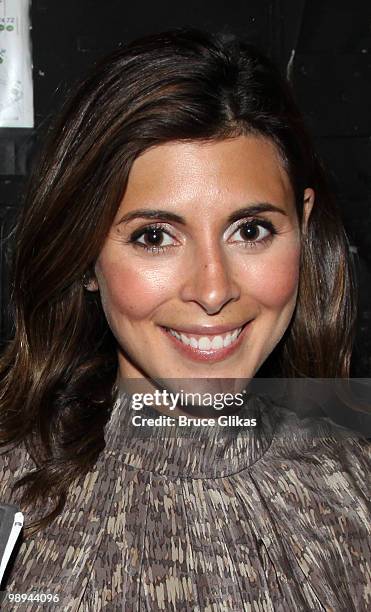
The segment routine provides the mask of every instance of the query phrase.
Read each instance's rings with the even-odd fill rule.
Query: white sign
[[[34,123],[32,68],[29,12],[30,6],[29,0],[0,0],[0,127],[21,127],[32,128]]]

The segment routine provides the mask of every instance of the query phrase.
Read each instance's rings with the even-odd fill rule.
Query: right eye
[[[157,225],[151,225],[136,231],[131,235],[130,240],[131,243],[153,253],[162,252],[169,247],[174,246],[174,240],[172,237],[164,227]]]

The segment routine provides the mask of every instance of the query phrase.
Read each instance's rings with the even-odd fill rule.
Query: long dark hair
[[[0,444],[24,443],[37,468],[19,481],[24,503],[45,508],[49,504],[47,515],[32,526],[38,529],[56,516],[63,507],[70,483],[93,466],[104,446],[104,426],[111,414],[117,365],[116,348],[97,295],[84,290],[82,279],[92,271],[124,193],[131,165],[139,154],[155,145],[174,140],[219,139],[245,134],[264,135],[276,144],[295,192],[299,222],[303,215],[303,190],[311,186],[317,198],[302,243],[301,268],[297,305],[289,327],[278,348],[281,375],[289,377],[348,377],[355,314],[354,289],[347,239],[325,179],[288,86],[271,62],[249,43],[192,30],[178,30],[144,38],[119,49],[95,67],[68,102],[35,168],[16,230],[12,282],[15,334],[1,359]]]

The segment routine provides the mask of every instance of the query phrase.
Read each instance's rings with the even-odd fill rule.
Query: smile
[[[162,327],[162,330],[175,348],[184,356],[197,361],[220,361],[226,358],[239,348],[252,322],[252,320],[240,326],[221,333],[213,333],[208,332],[200,333],[186,332],[167,327]]]
[[[236,339],[242,331],[242,326],[230,332],[223,335],[213,335],[203,336],[189,335],[182,333],[180,333],[170,328],[168,332],[174,336],[184,344],[203,351],[208,351],[214,349],[219,349],[231,345]]]

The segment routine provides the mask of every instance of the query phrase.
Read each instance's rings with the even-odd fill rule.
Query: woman
[[[35,171],[17,229],[13,281],[15,336],[2,358],[2,500],[18,504],[25,515],[25,537],[7,577],[6,592],[55,594],[64,610],[358,610],[366,610],[370,601],[367,580],[370,570],[370,527],[366,476],[370,450],[365,440],[326,421],[303,420],[271,403],[267,397],[247,393],[249,380],[274,361],[281,377],[348,377],[354,323],[353,282],[347,240],[322,172],[288,88],[268,61],[249,45],[194,31],[175,31],[136,41],[104,60],[83,83],[69,103]],[[220,391],[227,424],[211,418],[221,406],[182,402],[181,390]],[[56,608],[31,598],[26,609]],[[152,428],[146,418],[173,417]],[[183,416],[190,417],[185,428],[179,425]],[[227,408],[226,391],[233,399]]]

